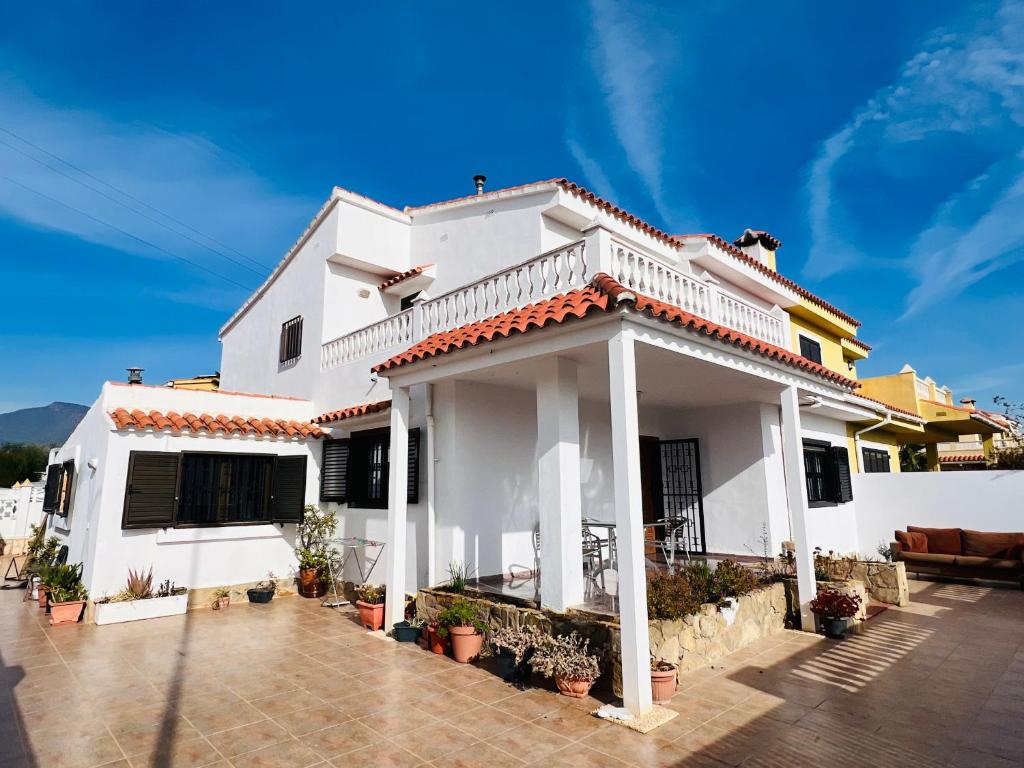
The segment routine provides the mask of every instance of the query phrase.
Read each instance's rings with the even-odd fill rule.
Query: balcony
[[[324,343],[321,352],[321,370],[334,369],[363,359],[374,365],[398,350],[404,349],[431,335],[534,303],[585,285],[599,272],[606,272],[626,287],[751,336],[788,349],[788,317],[778,306],[768,312],[743,299],[721,290],[714,279],[702,279],[668,265],[653,256],[613,238],[591,238],[545,253],[424,302],[414,307]]]

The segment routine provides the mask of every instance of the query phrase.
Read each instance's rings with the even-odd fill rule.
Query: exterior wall
[[[30,532],[29,524],[38,524],[42,517],[42,505],[44,490],[44,483],[37,483],[16,488],[0,488],[0,554],[20,553]]]
[[[128,569],[153,569],[155,580],[171,579],[182,587],[201,588],[250,582],[264,578],[270,569],[279,577],[294,574],[296,563],[293,551],[295,526],[256,525],[213,528],[152,529],[121,530],[129,455],[132,450],[201,451],[307,456],[306,503],[315,503],[319,492],[319,443],[247,437],[214,437],[206,435],[116,432],[107,414],[116,407],[257,415],[279,418],[309,419],[309,402],[261,397],[237,397],[215,392],[176,390],[159,387],[127,387],[107,383],[101,395],[63,446],[51,452],[51,463],[74,459],[76,468],[71,511],[67,518],[52,517],[52,531],[69,546],[69,562],[84,562],[83,580],[93,600],[123,588]]]
[[[872,377],[860,379],[861,393],[867,396],[909,411],[913,413],[919,413],[917,394],[915,388],[916,374],[912,370],[904,372],[885,376]]]
[[[879,543],[893,541],[894,530],[906,530],[907,525],[927,527],[962,527],[991,532],[1011,532],[1024,530],[1019,508],[1013,501],[1024,497],[1024,471],[1002,470],[1001,471],[936,473],[932,472],[903,473],[899,475],[861,474],[854,477],[854,492],[858,502],[857,528],[862,553],[871,554]]]
[[[837,334],[796,315],[790,314],[793,349],[799,351],[799,336],[804,335],[820,343],[822,354],[822,363],[828,368],[845,376],[855,376],[847,365],[840,342],[840,338]]]
[[[848,446],[851,462],[851,469],[855,472],[864,472],[862,450],[866,448],[887,451],[890,457],[890,473],[897,473],[901,471],[899,453],[900,443],[912,441],[906,435],[899,437],[880,428],[866,433],[860,440],[860,449],[858,451],[854,435],[858,430],[863,429],[863,425],[852,424],[847,426]]]

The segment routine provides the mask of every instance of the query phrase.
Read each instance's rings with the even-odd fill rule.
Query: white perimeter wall
[[[1024,471],[996,471],[889,473],[858,474],[854,476],[854,493],[857,500],[857,528],[862,554],[874,554],[879,542],[891,543],[895,529],[906,530],[908,525],[927,527],[955,527],[994,532],[1024,531],[1024,511],[1020,502],[1024,497]]]
[[[820,547],[824,551],[844,553],[859,551],[859,539],[857,527],[857,513],[860,506],[860,500],[856,485],[853,489],[853,501],[844,504],[812,507],[808,511],[807,519],[808,539],[811,547]],[[848,447],[845,423],[834,419],[818,416],[811,409],[803,408],[801,414],[802,438],[824,441],[834,446]]]

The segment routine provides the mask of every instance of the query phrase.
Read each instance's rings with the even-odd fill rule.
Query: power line
[[[0,131],[28,145],[68,167],[188,230],[228,250],[262,269],[269,269],[268,265],[251,258],[228,245],[120,188],[112,184],[1,125]],[[155,223],[237,264],[235,260],[214,248],[172,228],[165,223],[151,218],[120,201],[110,197],[79,180],[49,165],[6,142],[1,142],[12,149],[56,172],[60,173],[73,181],[77,182],[140,215],[144,216]],[[261,277],[263,272],[257,272]]]
[[[252,293],[253,289],[181,255],[177,254],[108,222],[49,195],[33,188],[7,176],[0,175],[0,180],[5,180],[27,191],[53,202],[137,241],[145,245],[179,260],[232,284],[248,292]]]

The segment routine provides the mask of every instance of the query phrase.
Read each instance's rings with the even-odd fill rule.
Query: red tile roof
[[[419,275],[426,269],[434,265],[432,264],[424,264],[413,268],[395,275],[379,285],[379,290],[384,290],[400,283],[412,277]]]
[[[549,299],[448,331],[436,333],[405,351],[374,367],[373,371],[380,372],[463,348],[564,322],[570,318],[582,318],[595,312],[607,312],[624,303],[649,317],[666,321],[723,342],[803,370],[850,389],[856,388],[856,382],[802,356],[684,311],[680,308],[629,290],[607,274],[599,273],[589,285]]]
[[[319,424],[341,421],[356,417],[385,411],[391,407],[391,400],[386,400],[373,403],[368,403],[328,412],[320,415],[312,419],[312,423]]]
[[[252,417],[186,413],[134,410],[130,412],[123,408],[118,408],[109,414],[118,430],[138,430],[169,431],[174,433],[187,432],[231,435],[235,434],[298,438],[304,439],[324,437],[324,433],[319,428],[301,421]]]
[[[872,350],[872,347],[866,343],[855,337],[846,337],[844,340],[848,342],[869,352]]]
[[[780,240],[764,230],[756,230],[747,228],[742,235],[733,241],[733,245],[741,248],[749,246],[759,242],[766,248],[773,251],[778,250],[782,245]]]
[[[986,461],[984,454],[964,454],[962,455],[954,455],[940,456],[939,459],[940,463],[980,463]]]
[[[857,327],[861,325],[859,321],[799,285],[790,279],[769,268],[719,236],[712,234],[696,234],[694,235],[678,235],[675,239],[681,242],[689,238],[703,238],[713,243],[731,255],[744,262],[765,276],[789,288],[807,300],[839,318]]]

